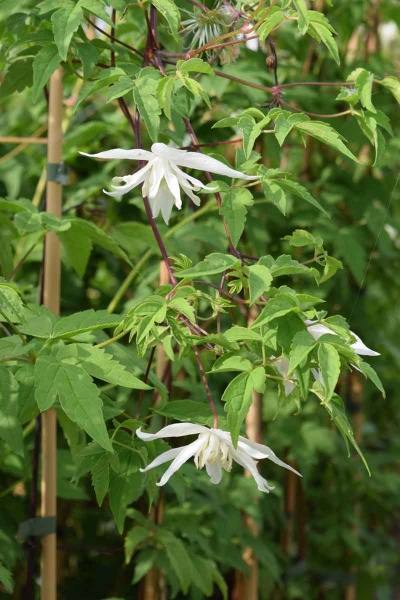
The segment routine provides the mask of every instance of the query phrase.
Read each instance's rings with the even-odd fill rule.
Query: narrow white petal
[[[175,205],[178,209],[182,209],[182,202],[180,192],[180,188],[178,179],[176,175],[171,172],[167,164],[165,171],[165,179],[168,187],[170,191],[174,198]]]
[[[206,466],[206,470],[213,484],[219,484],[222,478],[222,468],[220,462],[207,462],[205,466]]]
[[[292,392],[295,387],[294,378],[295,377],[291,377],[288,381],[289,360],[284,357],[276,361],[273,366],[277,369],[284,379],[283,383],[285,391],[285,395],[288,396]]]
[[[113,149],[94,154],[90,154],[83,152],[78,152],[81,154],[92,158],[107,159],[105,160],[118,159],[143,160],[149,161],[153,159],[154,157],[152,153],[148,151],[140,149],[133,149],[129,150],[117,148]]]
[[[381,354],[368,348],[362,341],[359,336],[357,336],[354,332],[350,331],[351,335],[355,337],[356,338],[356,342],[352,344],[351,345],[356,354],[361,355],[375,356],[379,356]]]
[[[181,181],[180,179],[180,184],[182,188],[185,193],[192,201],[196,206],[200,206],[201,202],[200,198],[197,197],[193,192],[190,186],[182,179]]]
[[[122,180],[126,182],[123,186],[116,186],[112,185],[115,191],[113,192],[109,192],[104,190],[107,195],[112,196],[117,196],[125,194],[143,182],[146,178],[148,172],[151,166],[151,162],[138,171],[132,175],[126,176],[122,178],[114,178],[114,180]]]
[[[271,487],[266,480],[261,476],[256,467],[255,461],[248,455],[246,453],[239,450],[233,450],[232,452],[234,461],[236,462],[244,468],[248,470],[255,480],[257,484],[259,491],[267,493],[273,489],[274,489],[272,485]]]
[[[300,476],[302,476],[296,470],[289,465],[279,459],[275,454],[270,448],[266,446],[252,441],[242,436],[239,436],[238,448],[242,451],[247,454],[254,459],[259,460],[267,458],[276,464],[289,470]]]
[[[161,203],[161,213],[164,220],[167,225],[169,224],[169,221],[173,206],[174,206],[174,199],[172,195],[167,199],[163,199],[165,200]]]
[[[155,197],[157,194],[161,183],[164,177],[164,166],[160,160],[156,159],[152,164],[151,172],[149,178],[149,197]]]
[[[210,172],[222,175],[229,177],[250,180],[256,180],[260,177],[247,175],[239,171],[235,170],[216,159],[204,154],[195,152],[188,152],[177,160],[174,161],[181,166],[198,170]]]
[[[176,458],[177,455],[181,452],[182,448],[175,448],[167,451],[163,453],[157,457],[148,465],[144,468],[138,469],[142,472],[146,472],[151,469],[161,465],[172,460]]]
[[[183,171],[175,164],[172,161],[170,164],[171,169],[177,176],[180,182],[183,180],[185,185],[189,187],[194,191],[198,191],[202,189],[206,188],[206,185],[196,178],[189,175]]]
[[[136,434],[139,438],[145,441],[149,441],[157,439],[172,437],[180,437],[188,435],[198,434],[204,432],[204,431],[208,432],[209,428],[200,425],[189,423],[176,423],[167,426],[163,428],[154,434],[142,432],[141,428],[137,429]]]
[[[157,216],[161,210],[162,215],[166,224],[168,224],[171,212],[173,207],[175,203],[175,199],[168,187],[164,178],[161,182],[159,189],[155,197],[153,199],[150,195],[148,200],[153,201],[152,207],[153,205],[154,210],[152,210],[153,214],[153,218]]]
[[[154,143],[151,147],[152,153],[157,156],[161,158],[176,161],[180,160],[183,156],[187,154],[187,151],[173,148],[162,143]]]
[[[156,486],[161,486],[165,485],[173,474],[186,462],[192,457],[193,457],[202,445],[204,440],[199,439],[186,446],[182,447],[180,452],[173,461]]]

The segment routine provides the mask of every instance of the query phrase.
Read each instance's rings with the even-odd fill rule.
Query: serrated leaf
[[[156,91],[157,81],[149,76],[146,77],[144,73],[142,76],[135,81],[135,86],[133,90],[134,99],[140,114],[146,125],[147,131],[152,141],[157,143],[160,124],[160,119],[161,109],[156,98]]]
[[[250,191],[244,188],[238,188],[230,191],[223,196],[222,202],[222,206],[219,212],[224,217],[227,224],[233,245],[236,247],[244,230],[245,225],[247,218],[248,207],[253,206],[254,200]]]
[[[4,75],[4,78],[0,87],[0,98],[5,98],[16,91],[21,92],[27,87],[31,87],[33,75],[32,67],[33,59],[31,58],[16,60],[8,66],[7,70]]]
[[[162,108],[166,116],[170,120],[172,120],[171,110],[172,108],[172,97],[174,90],[175,83],[175,79],[171,77],[165,77],[159,81],[156,90],[156,97],[160,107]]]
[[[295,6],[298,12],[298,28],[300,32],[304,35],[307,31],[309,24],[309,18],[307,6],[305,0],[293,0]]]
[[[13,590],[14,585],[13,578],[12,574],[10,570],[4,567],[4,565],[0,563],[0,582],[4,587],[5,591],[11,594]]]
[[[225,403],[225,410],[228,414],[228,427],[232,438],[232,442],[236,447],[240,432],[240,429],[249,409],[253,399],[253,390],[259,393],[264,392],[265,382],[265,372],[263,367],[258,367],[251,371],[240,374],[233,379],[223,393],[222,399]]]
[[[94,466],[92,470],[92,484],[94,488],[97,502],[100,507],[103,502],[105,496],[108,490],[110,477],[109,460],[107,454],[102,455]]]
[[[118,472],[112,471],[110,477],[109,500],[112,513],[120,533],[124,532],[123,531],[127,508],[128,505],[141,496],[143,489],[143,475],[137,471],[141,465],[141,461],[140,456],[133,446],[129,447],[131,443],[131,437],[126,434],[122,443],[128,447],[124,448],[118,447],[121,451],[118,452],[120,466]]]
[[[18,384],[14,376],[9,369],[4,368],[0,368],[0,438],[6,442],[12,451],[20,456],[24,456],[24,446],[22,428],[18,418],[19,409],[18,394]]]
[[[129,564],[134,553],[138,545],[142,543],[149,535],[149,530],[142,526],[135,526],[129,530],[125,537],[124,543],[125,553],[125,564]]]
[[[175,4],[172,0],[151,0],[152,3],[163,16],[166,20],[171,30],[172,35],[176,38],[178,38],[178,32],[180,24],[180,12]]]
[[[277,318],[281,317],[291,312],[297,312],[299,309],[295,299],[287,294],[279,293],[274,298],[270,299],[257,318],[250,327],[253,329],[266,324]]]
[[[389,76],[391,77],[386,77],[380,81],[378,82],[390,91],[393,95],[399,104],[400,104],[400,83],[399,79]]]
[[[250,305],[254,304],[259,297],[270,289],[271,284],[272,280],[272,275],[270,271],[267,267],[260,264],[256,264],[248,267],[249,275],[249,283],[250,301]]]
[[[157,413],[171,419],[175,419],[179,421],[187,421],[212,426],[213,418],[210,407],[208,403],[191,400],[187,400],[178,400],[170,401],[161,408],[156,406],[152,410]]]
[[[192,572],[195,567],[189,557],[184,545],[181,540],[176,537],[173,533],[163,528],[157,529],[156,537],[165,549],[167,556],[176,575],[179,581],[182,592],[186,594],[192,581]]]
[[[39,409],[43,411],[51,407],[58,397],[62,408],[68,417],[80,427],[101,446],[110,452],[114,452],[108,435],[102,411],[102,401],[100,397],[100,391],[95,385],[89,375],[79,366],[61,363],[52,355],[40,355],[36,361],[35,368],[35,396]]]
[[[314,21],[311,21],[308,31],[311,35],[324,44],[335,61],[337,65],[340,65],[340,61],[337,43],[336,42],[330,30],[322,23],[318,23]]]
[[[204,261],[201,261],[192,267],[180,271],[175,274],[177,278],[194,278],[202,276],[221,273],[237,265],[239,262],[237,258],[230,255],[218,253],[213,253],[205,257]]]
[[[82,63],[83,69],[83,76],[86,81],[91,74],[97,62],[98,58],[98,53],[96,47],[88,41],[84,42],[76,43],[75,47],[76,47],[80,59]]]
[[[264,41],[268,37],[275,27],[277,27],[280,23],[286,19],[285,13],[276,7],[272,7],[269,11],[265,19],[261,24],[257,31],[260,41]]]
[[[210,372],[211,373],[233,371],[250,371],[252,368],[252,364],[249,360],[238,354],[233,354],[227,353],[216,359]]]
[[[286,215],[287,205],[287,200],[285,192],[282,187],[277,180],[267,178],[263,178],[261,184],[266,198],[271,199],[275,205],[281,212],[284,215]]]
[[[43,47],[36,56],[33,61],[33,86],[32,90],[33,96],[33,101],[36,102],[41,94],[44,87],[60,64],[62,59],[59,54],[57,46],[54,44]]]
[[[24,315],[24,307],[21,299],[19,295],[15,289],[10,285],[2,284],[0,280],[0,310],[10,321],[15,322],[22,322],[25,320]],[[1,313],[0,318],[1,320]]]
[[[325,402],[331,399],[340,375],[340,357],[335,347],[331,344],[321,343],[318,349],[318,360],[321,372],[322,380],[325,392],[324,398]]]
[[[359,364],[360,369],[365,376],[373,383],[382,394],[383,397],[386,398],[386,394],[384,388],[380,379],[378,375],[374,369],[367,363],[361,360]]]
[[[356,79],[356,88],[362,105],[369,111],[376,114],[376,110],[371,101],[372,89],[374,79],[374,75],[366,70],[362,68]]]
[[[299,331],[294,337],[291,344],[290,355],[289,367],[288,374],[289,375],[297,368],[313,349],[317,343],[313,336],[306,331]]]
[[[193,307],[188,301],[183,298],[174,298],[168,303],[168,307],[175,309],[179,313],[184,314],[190,322],[194,324],[196,316],[195,311]]]
[[[73,34],[78,28],[83,18],[83,14],[78,2],[75,6],[66,5],[66,7],[56,11],[52,14],[51,18],[54,35],[54,39],[57,46],[60,57],[64,61],[67,59],[68,51]]]
[[[107,92],[106,99],[106,104],[116,99],[124,96],[133,90],[135,86],[135,82],[131,78],[127,77],[123,77],[117,81],[110,86]]]
[[[321,247],[324,241],[319,236],[315,236],[309,232],[305,230],[297,229],[290,235],[284,237],[283,239],[289,241],[290,246],[299,247],[309,246],[316,247]]]
[[[278,186],[282,188],[286,191],[300,198],[308,203],[312,205],[329,217],[329,215],[319,202],[313,198],[306,188],[299,183],[285,178],[274,180]]]
[[[181,60],[176,64],[177,70],[186,73],[193,72],[213,75],[214,71],[212,67],[206,62],[199,58],[192,58],[185,61]]]
[[[360,162],[356,156],[351,152],[343,142],[340,135],[334,128],[327,124],[319,121],[314,121],[308,120],[295,124],[294,127],[297,131],[309,135],[340,152],[357,163]]]
[[[51,337],[56,338],[70,338],[85,332],[100,329],[114,328],[120,323],[121,317],[117,315],[113,315],[104,310],[96,311],[92,309],[87,310],[75,313],[67,317],[62,318],[55,324]]]

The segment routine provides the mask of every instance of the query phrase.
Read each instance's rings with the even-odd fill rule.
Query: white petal
[[[316,369],[311,369],[312,374],[315,380],[323,384],[322,375],[321,371]]]
[[[255,480],[257,484],[258,489],[263,492],[268,493],[274,488],[268,484],[268,482],[261,476],[256,467],[255,461],[249,456],[245,453],[239,450],[233,450],[232,452],[234,460],[240,465],[244,468],[248,470]]]
[[[356,354],[361,355],[378,356],[381,354],[368,348],[362,341],[359,336],[357,336],[354,332],[350,331],[351,335],[355,337],[356,338],[356,342],[352,344],[351,345]]]
[[[164,178],[161,182],[157,195],[152,199],[149,195],[149,200],[151,204],[153,216],[154,218],[158,215],[161,209],[162,215],[166,224],[168,224],[171,212],[173,207],[175,203],[175,199],[168,187]]]
[[[161,465],[172,460],[176,458],[177,455],[181,452],[182,448],[175,448],[167,451],[163,453],[157,457],[148,465],[144,468],[138,469],[142,472],[146,472],[151,469]]]
[[[206,466],[206,470],[213,484],[219,484],[222,478],[222,468],[220,462],[207,462],[205,466]]]
[[[209,432],[209,428],[200,425],[189,423],[176,423],[167,426],[161,429],[161,430],[154,434],[142,432],[140,428],[136,430],[136,435],[141,439],[145,441],[149,441],[157,439],[172,437],[180,437],[188,435],[198,434],[205,431]]]
[[[183,156],[187,154],[187,151],[173,148],[162,143],[154,143],[151,147],[152,153],[157,156],[161,158],[176,161],[180,160]]]
[[[194,152],[188,152],[177,160],[174,161],[179,165],[185,167],[214,173],[230,177],[251,180],[259,179],[259,177],[247,175],[239,171],[235,170],[221,162],[205,154]]]
[[[278,371],[284,379],[283,383],[285,391],[285,395],[288,396],[292,392],[295,387],[295,383],[291,381],[295,379],[292,376],[290,381],[288,380],[289,360],[283,356],[282,358],[276,361],[273,365]]]
[[[156,159],[152,164],[152,168],[149,177],[149,189],[148,193],[149,197],[155,197],[157,194],[161,183],[164,177],[164,166],[160,160]]]
[[[248,455],[252,458],[258,460],[262,459],[267,458],[276,464],[289,470],[300,476],[302,475],[293,468],[291,466],[280,460],[270,448],[266,446],[252,441],[242,436],[239,436],[238,448]]]
[[[94,154],[90,154],[83,152],[78,152],[81,154],[92,158],[107,159],[105,160],[118,159],[143,160],[149,161],[155,158],[151,152],[140,149],[134,149],[128,150],[118,148]]]
[[[192,457],[193,457],[202,445],[204,440],[198,438],[197,440],[188,445],[183,447],[172,463],[157,484],[157,486],[161,486],[165,485],[173,474],[186,462]]]
[[[171,170],[176,174],[181,183],[183,179],[184,184],[190,188],[195,191],[206,188],[206,185],[196,178],[189,175],[183,171],[175,164],[171,161],[170,166]],[[216,189],[218,189],[217,187],[216,185]]]
[[[161,202],[161,213],[166,224],[168,225],[173,206],[174,206],[174,199],[172,195],[168,197],[168,198]]]
[[[170,191],[174,198],[175,205],[178,209],[182,209],[182,202],[180,192],[180,188],[178,179],[176,175],[171,172],[167,164],[165,171],[165,179],[168,187]]]
[[[308,325],[307,320],[306,323],[309,333],[313,336],[315,340],[317,340],[323,335],[327,334],[336,335],[336,333],[323,324],[319,323],[314,324],[314,322],[309,322],[312,324]]]
[[[138,171],[132,175],[121,178],[114,178],[114,180],[122,180],[126,182],[123,186],[117,186],[111,185],[115,190],[114,192],[110,192],[103,190],[106,194],[112,197],[123,195],[130,191],[145,180],[148,172],[151,167],[151,162]]]
[[[181,179],[180,184],[181,186],[186,195],[189,197],[196,206],[200,206],[201,202],[200,198],[197,197],[193,192],[191,188],[187,183],[182,180]]]

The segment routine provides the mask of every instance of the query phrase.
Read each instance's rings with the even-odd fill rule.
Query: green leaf
[[[391,92],[399,104],[400,104],[400,80],[394,77],[389,76],[391,77],[386,77],[378,82]]]
[[[11,284],[2,282],[0,277],[0,310],[11,322],[21,322],[25,321],[24,314],[24,307],[21,299],[15,287]]]
[[[35,396],[39,409],[43,411],[51,407],[58,397],[62,408],[68,417],[82,428],[91,437],[109,452],[114,452],[108,435],[102,411],[102,402],[100,398],[100,391],[95,385],[89,375],[79,366],[61,363],[52,355],[40,355],[37,360],[35,366]]]
[[[264,41],[273,30],[276,27],[283,21],[286,19],[285,13],[279,9],[275,7],[271,8],[273,9],[269,9],[268,13],[265,19],[261,24],[257,31],[260,41]]]
[[[125,537],[124,541],[125,555],[125,564],[129,564],[133,555],[138,545],[142,543],[149,535],[149,530],[142,526],[135,526],[129,530]]]
[[[175,4],[172,0],[151,0],[152,3],[156,8],[163,16],[166,20],[170,28],[172,35],[178,40],[178,32],[180,25],[180,12]]]
[[[68,316],[60,319],[55,325],[51,337],[56,338],[70,338],[85,332],[101,329],[115,328],[122,321],[120,316],[110,314],[106,310],[94,311],[93,309],[89,309]]]
[[[165,77],[159,81],[156,90],[156,97],[159,105],[163,110],[167,118],[171,121],[172,119],[171,111],[172,107],[172,96],[174,91],[175,81],[174,77]]]
[[[318,283],[319,284],[323,283],[329,279],[334,276],[339,269],[343,269],[342,263],[338,260],[326,254],[324,258],[325,262],[324,270],[322,276],[317,279]]]
[[[225,332],[225,338],[229,341],[247,341],[245,340],[254,341],[261,341],[262,339],[259,333],[247,328],[247,327],[234,326]]]
[[[213,417],[208,403],[190,400],[178,400],[174,401],[170,401],[161,408],[156,406],[152,410],[157,413],[171,419],[175,419],[181,421],[187,421],[207,425],[211,425],[213,421]]]
[[[263,178],[261,182],[265,196],[269,199],[270,198],[283,215],[286,215],[287,207],[287,198],[285,192],[282,188],[279,181],[267,178]]]
[[[295,6],[298,12],[298,28],[300,32],[304,35],[307,31],[309,24],[309,18],[307,6],[305,0],[293,0]]]
[[[278,293],[274,298],[270,299],[257,318],[250,327],[253,329],[265,325],[275,319],[292,312],[298,312],[299,310],[298,306],[294,297],[284,293]]]
[[[253,206],[254,200],[250,191],[244,188],[237,189],[234,189],[223,195],[222,206],[219,212],[224,217],[227,224],[232,241],[232,244],[236,247],[240,239],[243,232],[247,217],[248,207]]]
[[[192,58],[186,61],[181,60],[177,62],[176,68],[182,72],[185,73],[193,72],[214,75],[214,71],[212,67],[206,62],[199,58]]]
[[[107,454],[103,454],[99,459],[94,466],[92,470],[92,484],[94,488],[97,502],[100,507],[103,502],[105,496],[108,490],[110,477],[109,460]]]
[[[312,121],[308,120],[295,124],[294,127],[299,132],[309,135],[340,152],[352,160],[358,163],[360,162],[357,158],[347,147],[343,142],[340,135],[334,128],[327,124],[319,121]]]
[[[4,567],[4,565],[0,563],[0,582],[5,589],[5,591],[11,594],[13,590],[14,583],[12,574],[10,570]]]
[[[18,394],[18,385],[16,380],[10,370],[6,368],[0,368],[0,438],[6,442],[12,451],[21,456],[24,456],[24,446],[22,428],[18,418],[19,409]]]
[[[311,20],[308,32],[313,37],[324,44],[335,61],[338,66],[340,61],[337,43],[328,27],[323,23],[318,23],[312,20]],[[309,13],[313,13],[315,11],[309,11]]]
[[[275,260],[272,256],[268,255],[260,258],[259,263],[267,267],[270,271],[273,277],[273,278],[281,276],[294,275],[313,275],[313,270],[297,261],[292,259],[290,255],[281,255]]]
[[[196,278],[202,276],[221,273],[238,265],[240,262],[237,258],[230,255],[218,253],[213,253],[205,257],[207,258],[201,261],[192,267],[180,271],[176,273],[176,278]]]
[[[33,101],[36,103],[43,91],[44,86],[46,85],[52,75],[61,63],[61,59],[56,44],[43,47],[34,58],[33,65],[33,86],[32,90],[33,94]]]
[[[267,267],[260,264],[256,264],[248,267],[249,275],[249,283],[250,301],[250,305],[254,304],[260,296],[269,290],[271,285],[272,279],[272,275],[270,271]]]
[[[361,458],[366,468],[369,475],[371,476],[371,472],[364,456],[360,448],[355,439],[352,428],[347,418],[342,399],[335,394],[329,402],[323,404],[331,416],[345,441],[347,447],[348,449],[348,441],[352,444]]]
[[[147,131],[152,141],[157,143],[160,124],[160,119],[161,109],[156,98],[158,77],[154,79],[154,69],[147,68],[142,70],[141,75],[135,82],[135,86],[133,90],[134,99],[140,114],[146,125]]]
[[[324,400],[326,402],[331,399],[340,375],[340,357],[335,347],[331,344],[321,343],[318,349],[318,360],[321,372],[323,385],[324,386],[325,394]]]
[[[141,496],[143,491],[143,475],[137,471],[141,465],[140,455],[131,444],[131,438],[126,433],[121,443],[129,447],[116,447],[121,450],[118,454],[120,467],[118,472],[111,471],[110,481],[109,496],[110,507],[119,531],[122,535],[128,505]]]
[[[85,344],[76,344],[67,346],[68,351],[71,352],[71,348],[76,350],[77,361],[86,372],[93,377],[112,384],[134,389],[148,390],[152,388],[130,373],[126,368],[103,349]],[[59,358],[59,353],[56,357]]]
[[[369,111],[376,114],[376,110],[371,101],[373,81],[374,81],[374,75],[366,70],[362,68],[356,78],[356,88],[362,105]],[[351,74],[349,77],[351,78]]]
[[[108,103],[115,99],[123,96],[127,94],[135,88],[135,82],[131,78],[127,77],[123,77],[117,81],[110,86],[107,92],[106,103]]]
[[[252,403],[253,397],[253,390],[259,393],[263,393],[265,386],[265,372],[263,367],[258,367],[251,371],[239,374],[231,381],[223,393],[222,399],[225,403],[225,410],[228,414],[228,427],[232,437],[232,441],[235,447],[238,441],[241,426]]]
[[[315,207],[329,217],[329,215],[319,202],[313,198],[306,188],[299,183],[285,178],[281,179],[275,179],[276,184],[285,190],[293,195],[298,197]]]
[[[83,14],[78,2],[74,7],[67,4],[65,8],[62,8],[53,13],[51,17],[54,35],[54,39],[58,49],[59,54],[62,60],[66,61],[71,40],[73,35],[78,28],[83,18]]]
[[[65,239],[69,240],[65,246],[66,248],[75,243],[76,245],[75,253],[70,256],[76,259],[76,253],[80,249],[82,242],[85,238],[90,240],[95,244],[107,250],[116,256],[123,259],[132,267],[131,263],[128,257],[122,248],[108,234],[93,223],[79,218],[69,218],[70,228],[67,233],[65,232],[58,234],[63,244],[65,244]],[[83,249],[86,254],[86,241]],[[75,263],[73,262],[74,267],[75,269]]]
[[[192,572],[195,568],[195,567],[190,559],[185,547],[181,540],[176,537],[173,533],[164,528],[158,528],[156,535],[157,539],[164,547],[168,558],[173,570],[178,578],[182,592],[186,594],[192,581]]]
[[[215,361],[210,373],[222,372],[231,371],[250,371],[252,368],[252,363],[247,359],[240,355],[227,353],[220,357]]]
[[[0,98],[5,98],[16,91],[20,92],[32,85],[32,79],[33,75],[32,66],[33,58],[27,58],[25,59],[20,59],[16,60],[8,66],[7,70],[5,73],[0,89]]]
[[[319,236],[314,236],[309,232],[305,230],[297,229],[290,235],[284,237],[283,239],[288,241],[291,246],[297,247],[312,246],[316,248],[322,247],[323,241]]]
[[[380,379],[378,375],[374,369],[367,363],[361,360],[359,364],[360,369],[365,376],[374,383],[374,384],[381,393],[384,398],[386,398],[386,394],[384,388]]]
[[[97,62],[98,58],[98,53],[96,48],[93,44],[88,41],[76,43],[76,48],[80,59],[82,63],[83,71],[83,76],[86,81],[91,74]]]
[[[313,349],[317,344],[315,338],[307,331],[301,331],[296,333],[294,337],[291,345],[290,354],[290,358],[288,374],[289,375],[297,368]]]

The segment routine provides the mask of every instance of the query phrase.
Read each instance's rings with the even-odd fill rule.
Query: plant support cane
[[[48,177],[46,199],[46,209],[49,214],[61,217],[62,185],[50,174],[55,170],[54,165],[60,165],[62,154],[62,97],[63,93],[62,80],[62,69],[60,68],[51,76],[49,90],[48,149],[47,155],[48,167]],[[56,455],[57,451],[56,434],[56,411],[52,408],[42,413],[42,469],[41,492],[41,517],[56,516]],[[59,241],[55,232],[48,232],[45,239],[44,266],[43,299],[44,306],[59,315],[60,303],[60,248]],[[56,532],[42,537],[41,578],[42,585],[41,594],[41,600],[55,600],[57,592],[56,587]]]

